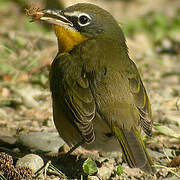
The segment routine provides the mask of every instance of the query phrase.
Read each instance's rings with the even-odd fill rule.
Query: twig
[[[169,171],[167,172],[170,172],[176,176],[176,177],[180,178],[180,175],[173,171],[174,170],[177,168],[171,168],[161,165],[153,165],[156,167],[163,168],[167,170]]]
[[[59,169],[54,166],[55,165],[50,164],[49,167],[50,169],[58,173],[58,175],[59,175],[65,179],[67,179],[67,177],[63,174],[65,173],[62,173]]]
[[[163,151],[165,155],[169,162],[171,161],[168,156],[166,152],[165,151],[164,147],[163,146]]]
[[[178,103],[179,99],[180,98],[177,98],[176,105],[177,111],[179,111],[180,110],[179,107]]]

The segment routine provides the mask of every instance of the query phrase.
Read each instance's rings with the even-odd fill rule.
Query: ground
[[[136,62],[151,101],[154,121],[153,134],[153,138],[144,137],[147,146],[159,172],[153,177],[146,176],[141,172],[137,170],[130,170],[127,166],[123,164],[123,172],[119,177],[117,174],[117,169],[122,160],[120,154],[101,154],[91,158],[96,161],[99,172],[98,176],[105,179],[137,179],[180,179],[180,172],[178,168],[180,164],[180,99],[180,18],[180,5],[179,1],[169,1],[165,0],[149,1],[142,0],[114,1],[98,1],[101,6],[109,10],[116,18],[125,33],[129,49],[130,57]],[[49,67],[57,52],[57,45],[55,36],[53,32],[46,29],[41,24],[35,23],[30,23],[28,18],[22,10],[19,5],[7,0],[1,0],[0,5],[1,24],[0,33],[0,131],[0,152],[14,152],[22,153],[17,146],[16,148],[7,146],[7,138],[17,138],[30,132],[56,132],[52,118],[52,111],[48,80]],[[69,178],[75,178],[79,179],[83,176],[86,178],[82,169],[82,164],[87,157],[82,157],[78,161],[73,156],[66,164],[60,163],[58,167]],[[69,6],[66,0],[65,6]],[[169,164],[176,167],[171,168]],[[3,139],[6,135],[6,140]],[[97,1],[91,1],[96,3]]]

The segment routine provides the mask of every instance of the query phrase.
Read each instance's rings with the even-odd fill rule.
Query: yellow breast
[[[56,25],[54,25],[55,32],[58,39],[59,52],[67,52],[73,49],[74,47],[75,46],[86,40],[87,40],[87,38],[78,32],[73,31],[70,29],[68,29],[62,26]]]

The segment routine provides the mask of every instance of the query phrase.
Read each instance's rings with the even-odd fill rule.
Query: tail
[[[139,168],[145,172],[150,174],[154,174],[155,173],[155,169],[153,166],[153,162],[147,151],[145,147],[145,145],[141,138],[140,134],[137,129],[133,129],[130,131],[129,132],[118,127],[114,127],[114,132],[121,146],[123,156],[126,161],[131,168]]]

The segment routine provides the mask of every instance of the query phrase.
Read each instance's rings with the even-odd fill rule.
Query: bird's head
[[[55,32],[58,39],[59,45],[59,50],[62,52],[66,52],[71,50],[74,46],[79,44],[86,40],[96,38],[106,38],[116,40],[121,38],[124,42],[124,37],[122,32],[118,24],[114,18],[113,19],[112,15],[105,10],[95,5],[87,3],[78,3],[63,10],[51,9],[45,9],[40,12],[44,14],[38,19],[45,21],[54,25]]]

